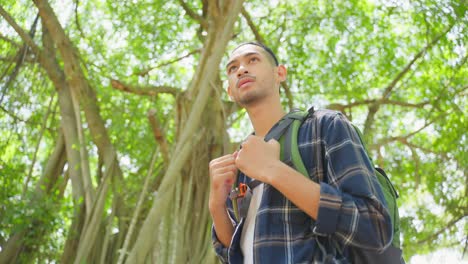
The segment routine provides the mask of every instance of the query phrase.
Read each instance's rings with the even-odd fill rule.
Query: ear
[[[287,70],[285,66],[283,65],[278,65],[277,68],[277,77],[279,82],[282,82],[286,80],[287,74]]]

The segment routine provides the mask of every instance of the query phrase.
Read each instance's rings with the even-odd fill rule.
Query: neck
[[[254,128],[255,133],[257,136],[264,137],[273,126],[286,114],[281,105],[280,100],[276,100],[273,102],[263,102],[254,106],[246,107],[249,117]]]

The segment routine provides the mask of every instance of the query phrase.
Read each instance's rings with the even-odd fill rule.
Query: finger
[[[243,155],[245,152],[244,148],[243,150],[242,148],[238,153],[236,158],[235,161],[235,165],[237,169],[242,171]]]
[[[241,149],[245,147],[245,146],[250,144],[250,142],[257,136],[251,135],[249,135],[241,144]]]
[[[227,171],[231,171],[235,172],[237,169],[236,164],[235,166],[235,161],[233,158],[231,161],[227,162],[228,161],[220,163],[214,165],[209,169],[210,175],[215,175],[221,173],[223,173]]]
[[[237,150],[237,155],[235,157],[234,161],[236,164],[241,157],[244,152],[243,148],[242,150],[241,148],[238,152]]]
[[[280,145],[278,141],[277,141],[273,138],[271,139],[267,142],[267,143],[271,145],[277,146]]]
[[[231,165],[227,166],[214,169],[213,172],[213,176],[223,174],[227,172],[231,172],[235,173],[237,171],[237,167],[234,165]]]
[[[221,157],[211,161],[209,164],[210,169],[213,168],[225,166],[234,163],[234,159],[235,159],[232,154],[228,154],[228,155]]]
[[[223,161],[232,157],[232,154],[228,154],[217,158],[210,161],[210,165],[213,164],[215,164]]]
[[[244,140],[240,145],[241,148],[239,149],[244,149],[245,148],[247,144],[247,140]],[[238,153],[236,154],[239,154],[239,150]]]

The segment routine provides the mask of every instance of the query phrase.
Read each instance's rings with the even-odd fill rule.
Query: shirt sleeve
[[[228,263],[228,248],[223,245],[219,240],[217,237],[214,225],[212,225],[212,243],[216,254],[222,263]]]
[[[327,236],[331,235],[346,245],[351,245],[371,250],[382,251],[392,242],[393,229],[390,216],[387,209],[383,193],[376,177],[373,166],[357,133],[352,125],[342,114],[337,113],[315,131],[321,143],[322,151],[314,151],[319,155],[324,153],[324,158],[320,159],[321,163],[317,165],[319,170],[323,171],[323,177],[320,181],[321,190],[317,220],[314,229],[315,234]]]

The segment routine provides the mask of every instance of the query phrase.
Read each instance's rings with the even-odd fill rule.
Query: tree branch
[[[30,122],[27,120],[25,120],[17,116],[16,114],[9,111],[1,105],[0,106],[0,110],[1,110],[5,113],[11,117],[16,121],[14,122],[20,121],[26,123]]]
[[[21,47],[16,56],[16,61],[15,66],[13,70],[8,79],[4,85],[4,88],[2,94],[0,98],[0,104],[2,103],[5,95],[6,95],[11,83],[15,80],[24,61],[28,53],[28,48],[25,44],[23,47]],[[36,17],[32,25],[31,26],[29,33],[30,38],[33,39],[36,31],[37,24],[39,20],[39,15],[36,15]]]
[[[463,92],[468,89],[468,86],[464,86],[452,92],[448,92],[448,87],[451,81],[447,81],[437,97],[430,101],[426,101],[419,103],[412,103],[400,102],[387,99],[383,98],[377,100],[377,99],[366,100],[352,103],[347,105],[339,104],[332,104],[327,107],[338,110],[343,111],[347,108],[350,108],[354,106],[366,104],[389,104],[402,106],[406,107],[410,107],[419,108],[427,105],[431,105],[432,109],[427,112],[433,112],[435,108],[436,110],[443,111],[438,107],[439,101],[443,99],[444,96],[447,96],[455,98],[457,96],[464,96]],[[427,153],[437,154],[445,159],[449,159],[446,153],[442,152],[438,153],[426,148],[410,143],[407,139],[417,133],[426,128],[427,126],[444,117],[445,115],[436,118],[432,121],[425,125],[425,126],[409,135],[397,137],[389,138],[383,140],[377,143],[370,146],[371,149],[379,148],[383,145],[394,141],[398,141],[403,144],[411,148],[417,148]],[[463,114],[463,112],[458,105],[452,102],[453,107],[452,109],[460,114]],[[458,71],[466,61],[466,56],[460,65]],[[453,75],[452,77],[449,79],[453,79]]]
[[[24,31],[14,20],[3,8],[0,4],[0,15],[5,18],[5,19],[13,28],[28,46],[32,48],[35,53],[40,53],[40,48],[35,44],[33,40],[29,35],[29,34]]]
[[[206,19],[205,19],[201,16],[192,10],[183,0],[179,0],[179,2],[189,17],[199,22],[202,27],[206,29],[208,27]]]
[[[76,0],[74,1],[75,3],[74,11],[75,15],[75,23],[79,32],[80,32],[80,36],[83,38],[85,38],[85,36],[82,29],[79,19],[78,12],[79,0]]]
[[[169,149],[164,132],[162,131],[161,126],[159,121],[156,117],[156,110],[154,109],[150,109],[147,114],[148,118],[149,121],[153,131],[153,134],[157,143],[159,144],[164,162],[165,165],[169,164]]]
[[[241,12],[242,15],[245,19],[248,25],[254,34],[255,38],[258,42],[265,43],[265,41],[264,39],[259,32],[257,28],[253,22],[250,15],[245,9],[246,8],[242,7]]]
[[[285,82],[281,82],[281,87],[283,88],[287,98],[288,98],[288,106],[290,109],[290,110],[294,108],[293,99],[293,97],[288,84]]]
[[[12,56],[6,57],[0,56],[0,61],[12,64],[13,63],[17,61],[17,57],[19,56]],[[27,56],[21,59],[23,59],[22,62],[25,63],[32,63],[32,64],[37,62],[37,58],[33,56],[28,56],[30,55],[29,53],[25,55]],[[3,74],[0,78],[0,79],[4,79],[2,78],[7,74]],[[7,68],[9,68],[8,66]]]
[[[412,103],[393,100],[383,98],[379,99],[371,99],[353,102],[353,103],[346,104],[334,103],[327,106],[327,108],[338,110],[350,109],[350,108],[362,105],[378,104],[383,105],[394,105],[406,107],[420,108],[431,103],[432,102],[426,101],[425,101],[418,103]]]
[[[451,220],[442,228],[436,232],[432,234],[427,237],[416,242],[415,244],[420,245],[421,245],[430,241],[432,241],[434,240],[441,234],[446,230],[453,226],[468,215],[464,214],[456,218]]]
[[[439,40],[449,32],[455,24],[448,26],[442,33],[437,36],[428,44],[413,57],[413,58],[406,66],[396,77],[385,89],[382,97],[384,98],[388,98],[392,90],[395,86],[411,68],[414,63],[426,53],[426,51],[436,44]]]
[[[125,237],[124,243],[120,251],[119,257],[117,263],[118,264],[122,264],[124,261],[127,254],[131,239],[134,231],[137,224],[138,219],[143,208],[143,203],[147,195],[148,190],[151,177],[153,176],[153,172],[154,168],[157,158],[158,154],[157,149],[155,149],[150,164],[150,166],[144,181],[143,187],[139,196],[138,201],[130,222],[128,231]]]
[[[416,134],[420,132],[435,122],[436,120],[442,118],[440,117],[438,118],[436,118],[426,124],[420,128],[408,134],[403,136],[399,136],[391,137],[380,140],[378,144],[375,145],[379,146],[384,145],[389,143],[391,142],[398,141],[403,143],[406,144],[408,139]],[[377,146],[373,145],[374,148]]]
[[[51,112],[52,112],[52,105],[54,104],[55,94],[54,92],[51,97],[49,103],[48,108],[43,118],[37,142],[33,156],[33,158],[25,181],[23,185],[22,195],[25,196],[30,179],[31,179],[33,170],[37,159],[37,155],[39,151],[39,149],[43,136],[45,129],[46,131],[47,125],[47,121]]]
[[[415,176],[414,182],[415,180],[415,189],[418,189],[421,179],[421,175],[419,171],[420,167],[420,159],[417,153],[414,148],[410,147],[409,146],[412,156],[412,157],[414,161],[415,168],[414,172]]]
[[[13,40],[7,37],[0,33],[0,39],[5,40],[7,42],[8,42],[17,48],[21,48],[22,47],[21,44],[20,44]]]
[[[412,143],[407,140],[403,141],[405,142],[401,142],[411,148],[415,149],[419,149],[424,152],[427,153],[435,154],[441,156],[445,159],[449,159],[446,153],[444,152],[436,152],[430,149],[422,147]]]
[[[413,64],[425,54],[427,50],[434,46],[442,37],[446,35],[455,24],[455,23],[446,28],[442,33],[438,35],[429,43],[416,54],[413,58],[397,75],[384,90],[382,95],[382,99],[388,98],[398,82],[409,72]],[[375,115],[380,107],[378,104],[374,104],[369,107],[369,112],[366,119],[363,131],[364,135],[369,135],[369,131],[371,128],[374,121]]]
[[[118,90],[139,95],[151,96],[155,96],[161,93],[166,93],[171,94],[175,96],[182,92],[181,91],[181,90],[177,88],[168,86],[146,86],[148,87],[133,86],[126,84],[114,79],[111,79],[111,83],[112,87]]]
[[[151,71],[157,68],[159,68],[177,62],[190,56],[201,51],[201,49],[200,48],[192,51],[185,55],[175,59],[164,62],[158,65],[139,72],[133,73],[136,75],[142,76],[142,77],[146,75]]]

